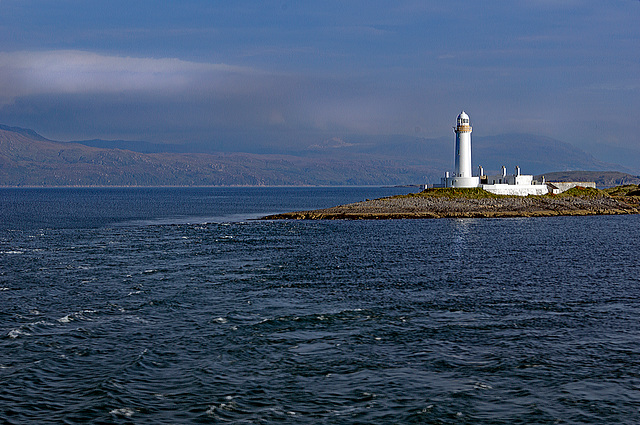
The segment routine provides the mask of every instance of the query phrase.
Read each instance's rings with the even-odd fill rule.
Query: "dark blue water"
[[[531,423],[552,424],[640,424],[640,216],[622,216],[492,219],[368,221],[250,221],[263,214],[327,206],[408,191],[404,189],[356,188],[236,188],[232,189],[0,189],[0,421],[7,423],[249,423],[338,424],[372,423],[495,424]]]

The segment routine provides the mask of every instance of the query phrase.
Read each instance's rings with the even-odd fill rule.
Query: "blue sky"
[[[462,108],[470,114],[475,134],[486,136],[510,132],[525,132],[553,137],[605,156],[612,150],[640,154],[640,0],[619,0],[437,1],[346,1],[138,1],[0,0],[0,123],[31,128],[50,138],[64,141],[92,138],[144,140],[163,143],[206,143],[225,150],[284,149],[349,134],[400,134],[430,137],[450,136],[452,123]]]

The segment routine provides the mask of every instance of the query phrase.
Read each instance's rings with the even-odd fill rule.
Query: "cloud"
[[[228,83],[232,77],[254,75],[258,72],[250,68],[229,65],[191,62],[173,58],[145,58],[110,56],[83,51],[62,50],[58,51],[28,52],[0,52],[0,69],[2,73],[0,80],[0,102],[6,104],[18,97],[45,94],[100,94],[130,92],[177,91],[191,87],[205,85],[210,89],[229,90]]]
[[[295,131],[388,132],[386,124],[398,103],[390,101],[394,94],[374,84],[360,82],[357,76],[325,76],[308,73],[275,73],[253,68],[214,63],[193,62],[171,58],[122,57],[74,50],[32,52],[0,52],[0,118],[12,124],[40,129],[43,125],[52,130],[46,135],[63,139],[85,137],[126,137],[184,141],[217,139],[222,134],[244,135],[251,140],[264,140],[265,134],[274,131],[286,134]]]
[[[60,50],[32,52],[0,52],[0,121],[44,131],[50,137],[64,140],[99,137],[111,138],[128,137],[140,139],[184,141],[217,139],[222,132],[253,132],[258,135],[261,129],[286,125],[290,116],[297,108],[292,106],[292,99],[300,99],[300,86],[309,86],[290,76],[278,75],[253,68],[217,63],[192,62],[173,58],[156,58],[112,56],[83,51]]]
[[[637,134],[637,124],[614,125],[621,111],[637,111],[637,63],[626,57],[622,63],[608,44],[578,42],[583,32],[552,27],[517,32],[509,25],[496,35],[445,39],[439,48],[439,25],[425,33],[422,26],[400,26],[398,31],[367,31],[380,26],[374,22],[355,26],[351,35],[346,31],[321,37],[322,43],[274,40],[238,45],[219,43],[218,48],[235,54],[188,54],[197,61],[176,58],[105,54],[82,50],[61,50],[0,52],[0,123],[36,129],[52,139],[69,140],[88,138],[125,138],[154,141],[219,143],[220,148],[237,149],[240,142],[247,146],[286,144],[297,147],[306,136],[310,143],[351,133],[382,134],[414,134],[416,126],[421,128],[420,135],[433,138],[447,133],[451,118],[463,108],[473,112],[478,122],[477,132],[487,134],[516,130],[543,133],[572,142],[598,139],[606,132]],[[634,34],[613,39],[627,51],[636,39]],[[592,122],[612,121],[612,126],[585,127],[585,120]],[[494,40],[512,32],[514,37],[496,44]],[[566,113],[582,106],[579,119]],[[206,58],[225,57],[225,63]],[[418,47],[412,40],[427,40]],[[300,35],[298,26],[290,30]],[[365,28],[366,37],[357,36]],[[314,34],[323,34],[321,27]]]

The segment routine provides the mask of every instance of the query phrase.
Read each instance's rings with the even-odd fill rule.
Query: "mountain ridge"
[[[393,185],[418,184],[437,181],[452,164],[452,143],[445,138],[429,139],[407,136],[368,136],[356,135],[335,137],[319,143],[306,145],[291,153],[203,152],[175,152],[181,148],[194,149],[185,145],[163,145],[146,142],[112,141],[59,142],[47,139],[33,130],[0,125],[0,186],[172,186],[265,185]],[[475,139],[474,151],[486,170],[498,169],[503,164],[511,166],[520,165],[525,173],[541,174],[555,168],[562,171],[574,168],[618,169],[625,172],[624,167],[600,162],[588,154],[563,142],[532,135],[499,135]],[[514,159],[523,151],[528,158],[516,164]],[[567,156],[561,161],[555,159],[561,154]],[[156,152],[164,148],[170,152]]]

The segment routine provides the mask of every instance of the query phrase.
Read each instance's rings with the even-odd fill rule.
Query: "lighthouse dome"
[[[469,116],[463,111],[458,115],[457,120],[457,125],[469,125]]]

